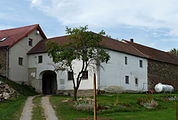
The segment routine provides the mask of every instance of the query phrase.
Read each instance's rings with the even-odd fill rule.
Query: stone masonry
[[[6,74],[6,62],[7,64],[6,57],[6,49],[4,48],[0,48],[0,75],[1,75],[5,76]]]
[[[160,62],[155,61],[151,60],[148,60],[148,86],[149,90],[154,90],[154,86],[158,83],[168,84],[173,85],[176,90],[178,90],[178,66],[171,64]]]

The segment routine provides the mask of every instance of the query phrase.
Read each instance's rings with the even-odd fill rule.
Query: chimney
[[[132,39],[131,37],[130,42],[132,42],[133,44],[134,40],[133,37]]]

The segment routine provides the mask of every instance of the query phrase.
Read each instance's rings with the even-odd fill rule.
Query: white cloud
[[[155,29],[156,28],[162,28],[169,29],[170,31],[169,35],[171,35],[178,36],[178,0],[32,0],[31,2],[32,6],[37,8],[43,12],[47,15],[57,18],[59,22],[63,24],[64,25],[80,25],[101,26],[110,27],[120,25],[127,25],[137,27],[147,27]]]

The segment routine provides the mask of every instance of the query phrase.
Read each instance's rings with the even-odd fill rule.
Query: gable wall
[[[36,30],[35,30],[32,32],[27,36],[17,43],[11,48],[10,47],[9,54],[9,78],[14,81],[21,83],[23,82],[28,84],[28,59],[27,52],[33,47],[41,40],[44,39],[40,36],[42,35],[36,34]],[[18,58],[21,57],[23,58],[23,65],[19,65],[18,62]],[[32,38],[33,40],[33,46],[29,46],[28,44],[29,38]]]
[[[159,83],[168,84],[173,85],[176,90],[178,90],[178,66],[166,63],[150,60],[148,60],[148,86],[150,90],[154,90],[154,86]]]

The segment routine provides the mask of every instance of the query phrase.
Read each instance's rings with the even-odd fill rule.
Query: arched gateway
[[[57,89],[57,74],[53,71],[44,71],[42,75],[42,90],[43,94],[55,94]]]

